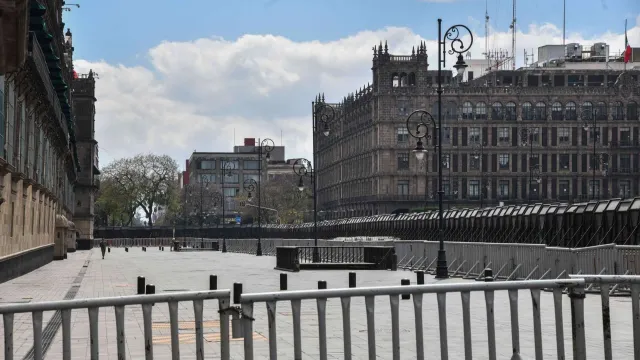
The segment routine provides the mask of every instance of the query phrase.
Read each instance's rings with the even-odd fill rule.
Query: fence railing
[[[204,300],[218,299],[220,330],[220,349],[221,359],[226,360],[230,359],[229,315],[227,311],[230,305],[230,290],[179,292],[168,294],[141,295],[69,300],[22,304],[0,305],[0,312],[3,316],[4,334],[4,360],[14,360],[14,315],[20,313],[31,313],[32,319],[34,360],[43,360],[43,311],[60,311],[62,326],[62,360],[71,360],[72,356],[71,351],[71,310],[88,310],[90,339],[90,359],[95,360],[99,359],[99,309],[103,307],[113,307],[115,312],[118,359],[126,359],[126,345],[125,340],[131,342],[125,336],[125,306],[141,305],[143,314],[145,359],[150,360],[154,359],[153,342],[152,311],[154,304],[167,303],[169,308],[172,359],[180,359],[179,338],[179,324],[178,303],[184,301],[192,301],[194,310],[196,346],[196,359],[204,360],[203,308]]]

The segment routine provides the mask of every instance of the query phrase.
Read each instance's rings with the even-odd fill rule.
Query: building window
[[[407,101],[398,101],[398,111],[399,115],[407,115],[408,113]]]
[[[407,143],[409,138],[409,133],[407,128],[403,126],[396,128],[397,139],[397,143]]]
[[[525,120],[533,120],[533,108],[531,103],[527,102],[526,102],[522,104],[522,119]]]
[[[615,102],[612,108],[612,116],[613,120],[624,120],[624,110],[623,103],[621,102]]]
[[[224,196],[227,197],[235,197],[239,193],[239,189],[237,188],[224,188]]]
[[[469,156],[469,166],[470,170],[480,170],[481,156],[477,155],[479,156]]]
[[[500,180],[499,183],[499,187],[498,189],[500,198],[508,198],[509,196],[509,181],[505,180]]]
[[[562,170],[569,170],[570,162],[570,158],[569,154],[559,154],[559,169]]]
[[[473,106],[471,102],[464,102],[462,108],[462,119],[464,120],[473,119]]]
[[[620,168],[621,172],[625,173],[629,173],[631,169],[631,156],[628,154],[623,154],[619,155],[620,164]]]
[[[570,128],[558,128],[558,140],[560,144],[568,144],[570,141]]]
[[[627,128],[620,128],[620,132],[619,137],[621,146],[630,146],[631,144],[631,132],[630,128],[626,127]]]
[[[581,117],[582,115],[582,120],[585,121],[592,120],[593,118],[593,106],[591,102],[584,102],[582,106]]]
[[[224,180],[224,183],[236,184],[239,183],[239,175],[237,174],[227,174]]]
[[[498,129],[498,141],[501,143],[509,143],[510,139],[510,128],[506,127],[503,127]]]
[[[409,153],[407,152],[402,152],[397,154],[397,166],[398,170],[408,170],[409,168]]]
[[[450,167],[450,155],[448,154],[443,154],[442,159],[443,164],[442,162],[443,169],[449,169]]]
[[[594,112],[596,120],[607,120],[607,105],[603,102],[598,102],[594,108]]]
[[[215,174],[200,174],[199,177],[198,181],[202,183],[215,183],[216,179],[216,178]]]
[[[619,183],[619,188],[620,194],[619,192],[619,197],[624,198],[629,198],[631,195],[631,182],[628,180],[620,180]]]
[[[469,183],[469,193],[470,197],[476,197],[476,198],[480,196],[480,188],[479,181],[477,180],[470,180]]]
[[[563,113],[562,104],[559,102],[554,102],[552,105],[552,120],[563,120]]]
[[[205,170],[214,169],[216,164],[215,160],[201,160],[199,169]]]
[[[469,142],[472,143],[479,143],[480,141],[480,128],[474,127],[473,128],[469,128]]]
[[[479,102],[476,106],[476,119],[483,120],[487,119],[487,113],[486,104],[483,102]]]
[[[599,196],[599,188],[600,190],[599,180],[589,180],[588,193],[589,196],[595,197]]]
[[[639,120],[638,105],[636,102],[632,101],[627,104],[627,120]]]
[[[541,121],[547,120],[546,119],[546,104],[542,102],[538,102],[535,107],[534,120]]]
[[[569,180],[560,180],[559,183],[559,191],[558,195],[559,199],[564,200],[568,200],[570,195],[569,190],[570,190],[569,185]]]
[[[260,182],[260,178],[259,175],[255,174],[244,174],[243,177],[244,180],[242,181],[252,180],[258,183]]]
[[[516,104],[512,102],[508,102],[506,105],[505,114],[505,120],[509,120],[514,121],[517,119],[516,106]]]
[[[258,160],[244,160],[243,163],[243,168],[246,170],[259,170],[260,166],[260,161]]]
[[[577,109],[576,104],[573,102],[569,102],[566,104],[565,111],[565,120],[577,120]]]
[[[400,195],[408,195],[409,193],[409,180],[398,180],[397,183],[397,194]]]
[[[509,169],[509,154],[499,154],[499,167],[502,171],[503,170]]]
[[[504,113],[502,104],[499,102],[495,102],[492,106],[492,119],[495,120],[503,120],[504,118]]]
[[[240,169],[239,165],[239,161],[235,160],[221,160],[221,167],[224,167],[225,171],[228,170],[235,170]]]

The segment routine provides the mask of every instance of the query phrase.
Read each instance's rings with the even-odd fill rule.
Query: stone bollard
[[[287,274],[285,273],[280,273],[280,290],[282,291],[287,290],[288,286],[287,279]]]
[[[356,273],[354,272],[349,272],[348,283],[349,288],[356,288]]]
[[[417,271],[416,273],[417,281],[417,285],[423,285],[425,284],[424,277],[424,271]]]
[[[137,294],[145,294],[145,277],[141,276],[138,276],[137,281]]]
[[[403,286],[407,286],[410,285],[410,280],[408,279],[402,279],[401,281],[401,285]],[[401,297],[402,300],[409,300],[410,298],[410,294],[402,294]]]
[[[488,268],[484,270],[484,281],[486,282],[490,282],[494,281],[493,274],[493,273],[492,269]]]
[[[209,280],[209,290],[217,290],[217,275],[210,275]]]
[[[318,289],[323,290],[327,289],[327,282],[323,280],[319,280],[321,281],[318,281]]]

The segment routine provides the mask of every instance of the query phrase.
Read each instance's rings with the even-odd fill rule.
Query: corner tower
[[[390,55],[386,41],[383,47],[382,41],[378,46],[373,46],[373,64],[372,68],[373,76],[373,92],[382,92],[389,91],[393,88],[406,87],[420,87],[428,84],[428,57],[425,43],[421,42],[417,48],[413,46],[411,55]]]

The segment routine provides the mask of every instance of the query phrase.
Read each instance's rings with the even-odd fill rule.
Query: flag
[[[625,23],[625,43],[624,62],[625,64],[629,62],[631,58],[631,53],[632,51],[627,37],[626,24],[626,20]]]

